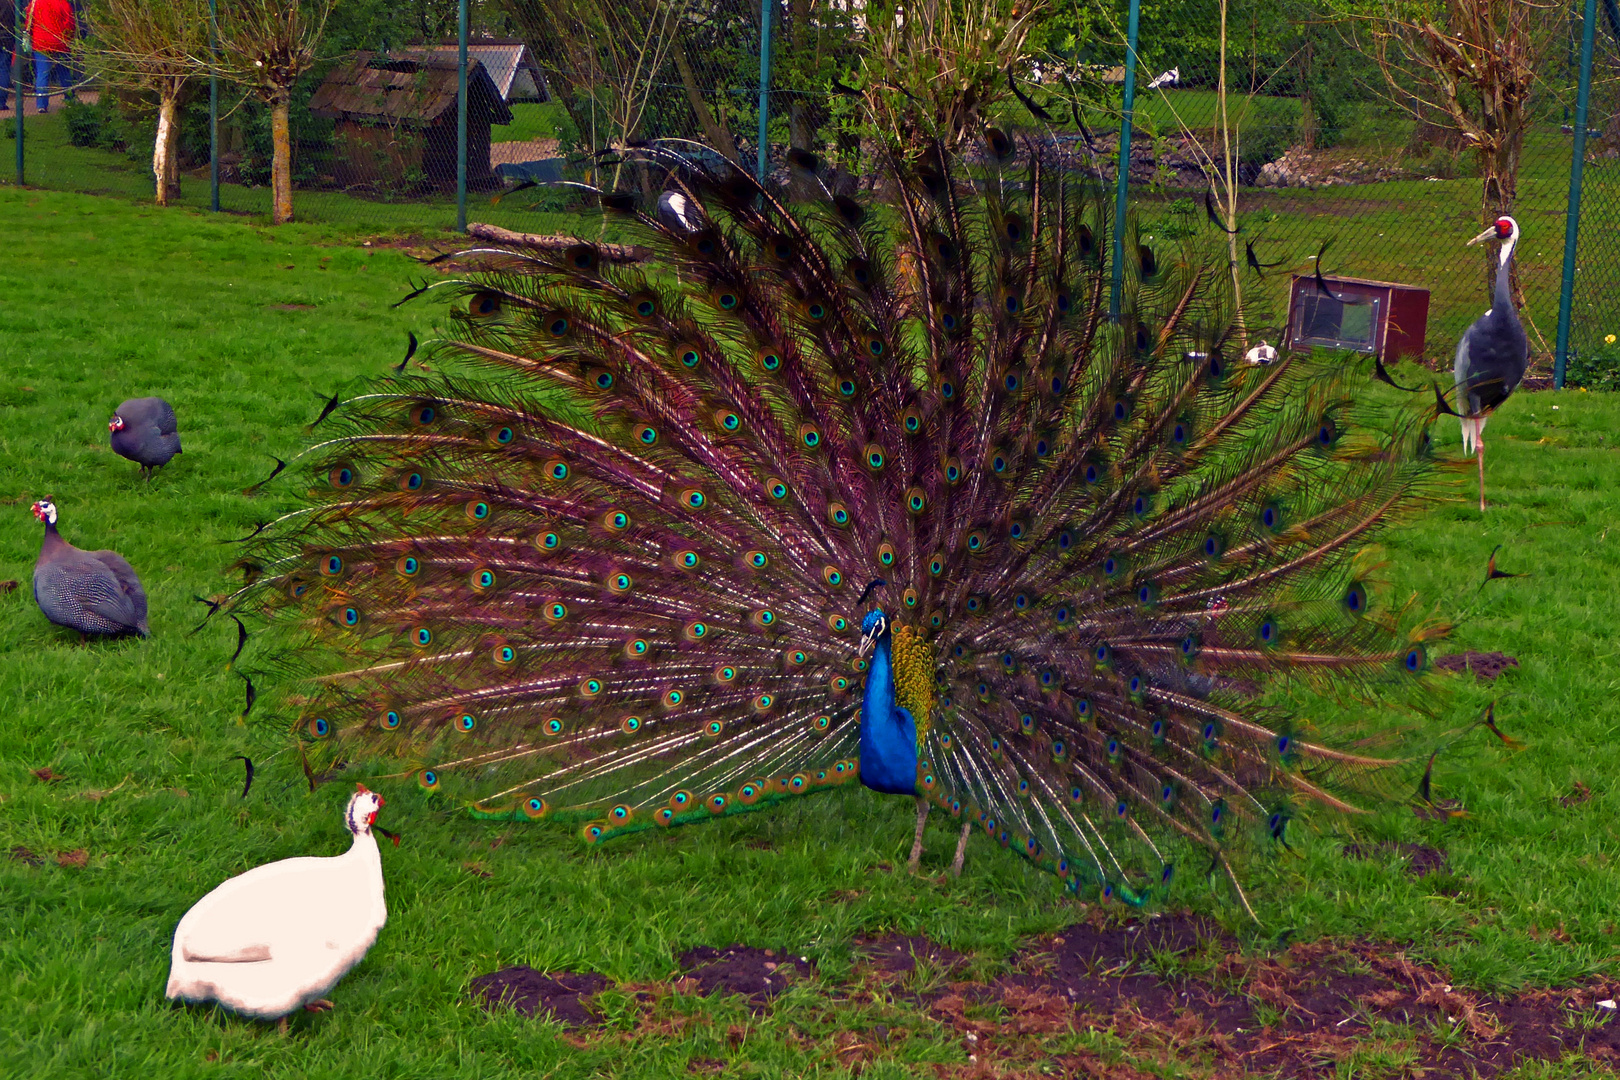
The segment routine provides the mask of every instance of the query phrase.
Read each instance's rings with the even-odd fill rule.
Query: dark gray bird
[[[1528,339],[1512,302],[1510,283],[1510,262],[1521,231],[1512,217],[1502,216],[1492,226],[1468,242],[1470,246],[1495,237],[1502,243],[1491,308],[1470,326],[1459,343],[1455,357],[1456,409],[1459,414],[1465,455],[1477,451],[1480,485],[1480,510],[1486,510],[1482,434],[1490,414],[1505,401],[1522,380],[1527,365]]]
[[[49,622],[79,631],[81,635],[115,636],[132,633],[148,637],[147,600],[136,573],[125,559],[113,551],[87,552],[72,546],[59,535],[56,524],[58,511],[52,502],[43,499],[32,506],[34,515],[45,524],[45,534],[33,577],[34,598]]]
[[[139,464],[143,475],[149,480],[154,470],[168,463],[181,449],[175,414],[171,406],[161,397],[148,397],[124,401],[109,422],[112,448],[118,454]]]

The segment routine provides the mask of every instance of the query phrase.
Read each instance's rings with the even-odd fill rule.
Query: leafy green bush
[[[1601,345],[1587,353],[1575,353],[1567,359],[1565,374],[1566,386],[1596,391],[1620,391],[1620,346],[1614,334],[1608,334]]]

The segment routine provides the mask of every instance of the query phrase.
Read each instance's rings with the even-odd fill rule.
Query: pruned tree
[[[336,0],[229,0],[219,8],[220,74],[238,83],[270,109],[273,152],[271,176],[274,224],[282,224],[293,220],[291,169],[290,109],[294,84],[316,61],[321,40]]]
[[[867,46],[860,75],[866,106],[880,135],[898,147],[909,148],[934,138],[951,147],[1012,94],[1007,72],[1022,65],[1027,56],[1026,42],[1036,19],[1046,10],[1043,0],[925,0],[913,5],[896,0],[871,0],[865,7]]]
[[[166,206],[180,191],[178,160],[178,108],[190,80],[207,72],[208,18],[207,0],[93,0],[85,9],[87,32],[83,46],[86,63],[107,85],[156,96],[158,117],[152,164],[157,204]]]
[[[1389,100],[1419,121],[1453,130],[1477,153],[1481,178],[1481,224],[1511,212],[1515,202],[1525,132],[1530,122],[1538,78],[1555,47],[1563,47],[1567,25],[1564,6],[1543,0],[1375,0],[1342,9],[1360,47],[1377,62]],[[1487,288],[1495,263],[1495,251],[1487,253]],[[1515,262],[1513,288],[1517,302],[1522,303]]]
[[[622,145],[640,138],[643,119],[672,58],[699,123],[716,147],[735,159],[737,150],[706,108],[680,38],[681,25],[690,8],[690,0],[503,0],[506,9],[529,42],[544,43],[537,49],[549,80],[570,89],[564,100],[578,129],[595,151]]]

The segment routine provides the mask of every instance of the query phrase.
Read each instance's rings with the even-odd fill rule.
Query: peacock
[[[1239,884],[1235,848],[1275,840],[1310,806],[1348,813],[1399,751],[1362,738],[1394,709],[1422,707],[1430,643],[1447,627],[1382,598],[1375,534],[1425,504],[1437,487],[1427,410],[1389,403],[1346,361],[1289,355],[1247,366],[1223,249],[1196,236],[1165,239],[1127,219],[1120,317],[1110,319],[1110,208],[1094,186],[994,128],[968,152],[935,147],[885,160],[870,199],[830,192],[822,158],[794,150],[790,166],[823,194],[795,204],[742,170],[707,171],[667,146],[622,151],[638,190],[599,193],[609,227],[634,243],[485,246],[455,254],[465,270],[416,290],[452,297],[432,372],[397,372],[328,407],[326,434],[288,474],[309,480],[308,502],[257,531],[242,563],[249,579],[227,610],[266,619],[285,721],[313,759],[376,762],[486,820],[569,822],[587,843],[767,808],[850,783],[916,800],[915,871],[931,808],[962,822],[953,871],[972,832],[1019,853],[1078,892],[1140,904],[1166,893],[1179,860]],[[1336,694],[1368,723],[1335,732],[1301,716],[1301,694]],[[659,213],[658,189],[681,196],[681,214]]]

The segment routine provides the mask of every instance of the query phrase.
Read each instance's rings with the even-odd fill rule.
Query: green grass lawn
[[[277,737],[240,722],[245,684],[227,665],[235,630],[217,619],[192,637],[205,597],[228,589],[232,544],[282,504],[241,491],[303,446],[322,395],[398,361],[408,328],[426,337],[439,313],[430,303],[391,309],[420,268],[400,252],[304,225],[273,231],[248,220],[140,207],[115,199],[0,187],[0,578],[22,582],[0,598],[0,1010],[0,1076],[556,1077],[688,1075],[688,1060],[734,1076],[846,1075],[839,1033],[873,1027],[900,1032],[864,1063],[868,1076],[928,1075],[969,1065],[960,1035],[904,996],[849,985],[855,939],[888,932],[919,934],[969,955],[971,974],[995,976],[1025,936],[1057,931],[1083,915],[1053,880],[979,838],[960,882],[897,875],[912,836],[910,801],[842,790],[781,810],[584,849],[565,828],[482,825],[434,806],[412,786],[390,786],[382,823],[404,833],[403,845],[383,851],[391,919],[371,954],[335,991],[336,1012],[295,1018],[290,1036],[207,1009],[173,1009],[162,997],[175,921],[224,877],[273,859],[341,851],[344,782],[309,792],[294,753]],[[1528,744],[1515,753],[1478,731],[1441,755],[1435,796],[1460,800],[1469,816],[1437,823],[1396,804],[1362,820],[1333,822],[1248,867],[1261,928],[1247,927],[1226,893],[1184,874],[1181,897],[1258,949],[1326,936],[1386,941],[1444,969],[1455,984],[1498,993],[1615,972],[1620,753],[1615,599],[1620,593],[1620,400],[1569,391],[1515,396],[1490,426],[1492,509],[1483,518],[1472,502],[1472,464],[1461,467],[1458,495],[1386,541],[1392,591],[1459,620],[1449,649],[1504,650],[1520,661],[1494,685],[1448,678],[1434,728],[1467,723],[1494,699],[1501,728]],[[140,571],[151,599],[151,639],[83,644],[40,616],[27,584],[42,535],[28,504],[54,495],[66,538],[84,548],[115,547]],[[607,1028],[578,1038],[549,1023],[484,1012],[464,996],[472,977],[516,963],[601,972],[619,985],[598,998]],[[738,943],[794,952],[819,970],[756,1016],[736,999],[704,998],[670,986],[682,950]],[[178,411],[186,451],[149,485],[108,448],[105,421],[122,398],[163,394]],[[1106,1032],[1081,1032],[1049,1046],[1172,1075],[1208,1075],[1202,1058]],[[1443,889],[1387,860],[1351,861],[1340,854],[1347,840],[1428,843],[1450,856]],[[943,821],[930,829],[926,871],[941,871],[954,837]],[[1477,587],[1496,546],[1502,568],[1531,575]],[[239,752],[259,762],[259,778],[245,801]],[[1580,1057],[1531,1075],[1586,1075]],[[1442,451],[1458,449],[1455,424],[1436,428]],[[4,854],[20,847],[44,858],[39,866]],[[88,865],[58,865],[58,856],[80,851]],[[1577,782],[1593,797],[1562,806]]]

